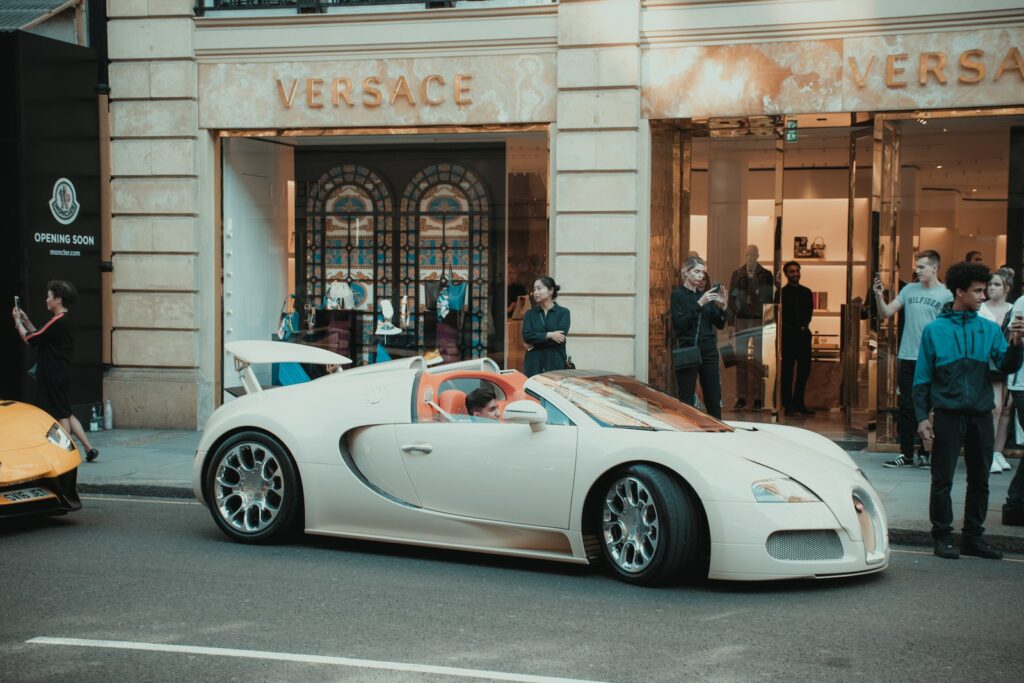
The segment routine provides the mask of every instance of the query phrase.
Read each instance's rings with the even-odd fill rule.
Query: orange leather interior
[[[536,400],[525,393],[524,388],[527,378],[520,372],[497,374],[471,370],[434,374],[425,372],[421,374],[416,401],[416,420],[421,421],[432,421],[436,418],[433,409],[424,401],[424,396],[433,396],[438,405],[447,412],[454,414],[466,414],[465,401],[465,393],[454,389],[438,393],[441,386],[448,381],[462,379],[476,379],[491,383],[498,387],[507,398],[498,402],[502,412],[508,403],[519,400]],[[457,410],[452,410],[450,406],[455,406]],[[450,399],[445,397],[451,393]],[[459,395],[457,400],[455,394]]]
[[[460,390],[450,389],[442,392],[439,397],[438,404],[444,411],[450,414],[459,414],[463,415],[467,414],[466,403],[466,394]]]

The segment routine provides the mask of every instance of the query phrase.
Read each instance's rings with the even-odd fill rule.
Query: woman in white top
[[[1006,377],[993,376],[992,384],[995,404],[993,415],[995,435],[991,473],[1000,473],[1011,468],[1001,452],[1006,442],[1011,413],[1007,400],[1008,396]],[[1008,268],[1002,268],[992,273],[987,286],[987,300],[981,306],[979,313],[981,317],[991,320],[1001,327],[1012,306],[1006,299],[1014,278],[1014,272]]]

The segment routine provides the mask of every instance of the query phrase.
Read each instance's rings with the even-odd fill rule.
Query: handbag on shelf
[[[697,344],[698,340],[702,311],[698,316],[693,346],[680,346],[672,350],[673,367],[677,370],[683,370],[695,367],[701,364],[702,360],[700,350]]]

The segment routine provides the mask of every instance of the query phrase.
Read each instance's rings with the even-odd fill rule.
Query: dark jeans
[[[916,366],[916,361],[899,359],[898,364],[898,386],[899,390],[898,405],[898,420],[897,424],[901,453],[908,458],[913,458],[914,452],[914,446],[917,439],[917,422],[913,402],[913,383]]]
[[[994,429],[991,412],[977,413],[961,413],[936,410],[932,419],[935,436],[931,456],[931,485],[929,510],[933,539],[948,537],[953,531],[953,515],[951,497],[951,488],[955,470],[960,451],[963,446],[967,478],[967,485],[964,510],[963,535],[969,537],[982,535],[987,511],[989,489],[988,482],[993,453]]]
[[[783,330],[782,338],[781,363],[781,398],[782,406],[787,409],[798,409],[805,408],[805,389],[810,372],[811,356],[811,334],[809,330],[794,330],[790,332]],[[793,372],[795,364],[796,372],[795,387],[793,381]]]
[[[700,343],[702,361],[700,365],[682,370],[677,370],[676,374],[679,400],[691,406],[695,404],[695,395],[696,381],[699,373],[700,382],[707,413],[717,418],[721,419],[721,383],[719,371],[719,356],[716,343]]]
[[[1018,462],[1017,470],[1010,484],[1006,501],[1009,504],[1024,507],[1024,465],[1024,460]],[[1024,426],[1024,391],[1010,391],[1017,418]]]
[[[763,383],[762,339],[763,325],[761,318],[736,318],[735,326],[736,376],[737,380],[736,389],[737,398],[761,400],[763,393]],[[753,342],[753,360],[748,360],[748,345]]]

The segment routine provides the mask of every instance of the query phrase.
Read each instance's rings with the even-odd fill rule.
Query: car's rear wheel
[[[608,482],[600,507],[600,524],[603,553],[613,572],[624,581],[644,585],[661,585],[688,577],[699,558],[700,516],[689,492],[678,482],[663,471],[649,465],[636,465],[617,471]]]
[[[289,532],[295,522],[301,499],[300,483],[294,465],[285,448],[275,439],[264,433],[252,431],[239,433],[226,440],[216,450],[209,462],[206,475],[206,498],[215,521],[226,534],[235,540],[252,543],[265,543],[279,540]]]

